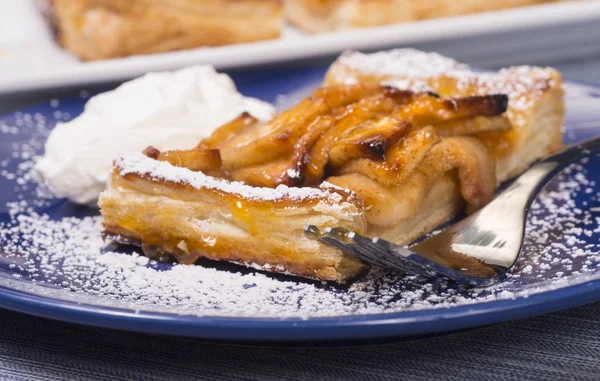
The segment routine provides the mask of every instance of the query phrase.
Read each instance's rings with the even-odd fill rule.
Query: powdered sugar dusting
[[[519,112],[528,109],[544,91],[554,85],[553,69],[528,66],[520,66],[503,69],[496,73],[487,73],[475,72],[467,65],[435,53],[429,53],[411,49],[396,49],[388,51],[384,51],[368,54],[350,51],[343,54],[337,62],[356,71],[361,74],[376,75],[390,78],[381,83],[387,83],[395,87],[414,90],[425,89],[431,86],[431,81],[441,77],[449,78],[455,81],[457,90],[464,95],[483,95],[497,93],[507,94],[509,98],[509,107],[506,113],[512,122],[521,125],[525,122]],[[359,81],[350,75],[346,79],[355,82]]]
[[[338,62],[349,67],[364,73],[371,73],[385,75],[399,75],[411,77],[421,77],[436,76],[455,71],[469,70],[468,66],[460,63],[452,59],[436,53],[429,53],[409,48],[404,49],[396,49],[368,54],[350,51],[346,52],[339,57]]]
[[[425,81],[415,80],[398,79],[394,80],[390,80],[382,81],[381,84],[385,86],[389,86],[403,90],[409,90],[413,92],[435,92]]]
[[[250,200],[260,200],[271,201],[283,199],[297,200],[314,199],[326,200],[333,204],[343,203],[343,198],[340,194],[323,189],[305,187],[297,188],[280,185],[276,189],[249,186],[243,183],[224,180],[213,177],[181,167],[176,167],[166,162],[157,161],[146,156],[141,153],[133,153],[116,160],[115,164],[121,175],[135,174],[143,176],[149,176],[154,179],[189,185],[197,189],[211,189],[238,195]]]

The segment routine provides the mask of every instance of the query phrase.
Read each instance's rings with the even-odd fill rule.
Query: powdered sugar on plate
[[[153,262],[130,248],[106,246],[100,237],[101,221],[97,211],[50,198],[30,181],[28,171],[39,155],[43,140],[55,120],[47,120],[21,113],[2,120],[0,124],[7,131],[0,136],[10,143],[11,158],[0,158],[2,174],[0,181],[3,190],[0,208],[0,285],[47,298],[92,305],[124,308],[141,313],[146,311],[193,315],[284,318],[294,317],[307,319],[324,316],[347,316],[442,308],[507,299],[521,298],[574,284],[600,279],[600,245],[597,238],[600,233],[600,204],[597,183],[600,179],[600,172],[591,169],[600,166],[600,157],[594,157],[571,166],[550,183],[532,206],[527,225],[527,236],[522,256],[512,276],[501,284],[485,289],[465,289],[392,272],[374,269],[364,278],[347,287],[317,283],[280,275],[275,275],[239,266],[206,261],[194,266]],[[21,124],[13,135],[13,128],[19,119]]]

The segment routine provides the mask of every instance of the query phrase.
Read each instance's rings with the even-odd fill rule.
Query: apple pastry
[[[55,29],[58,42],[64,47],[84,60],[95,60],[196,48],[203,46],[215,46],[278,38],[283,27],[283,11],[280,0],[87,0],[35,0]]]
[[[182,263],[193,263],[200,257],[233,262],[264,269],[328,281],[345,282],[367,268],[362,262],[334,248],[304,236],[304,225],[309,224],[322,229],[339,226],[368,235],[382,237],[398,244],[406,244],[464,210],[476,210],[492,200],[497,183],[494,157],[478,134],[505,134],[513,128],[506,114],[508,98],[501,90],[497,93],[449,96],[432,91],[404,90],[373,82],[341,84],[319,88],[297,105],[263,123],[246,113],[217,129],[191,150],[161,151],[152,147],[117,159],[106,191],[100,197],[105,234],[115,241],[139,244],[146,255],[157,258],[172,257]],[[458,259],[455,266],[465,265]]]

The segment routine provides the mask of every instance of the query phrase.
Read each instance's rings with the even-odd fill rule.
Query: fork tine
[[[350,254],[372,265],[385,268],[393,268],[404,272],[430,276],[434,275],[430,269],[424,269],[423,264],[411,262],[407,257],[415,254],[408,250],[394,245],[384,240],[379,239],[375,242],[371,239],[360,235],[356,233],[340,227],[328,227],[322,232],[315,226],[309,225],[305,227],[305,232],[309,235]]]
[[[361,253],[354,248],[341,242],[334,238],[330,237],[323,237],[318,240],[335,247],[345,252],[351,251],[352,255],[353,255],[362,260],[369,263],[373,263],[368,259],[370,258],[363,258],[363,257],[362,253]]]
[[[315,226],[307,225],[304,229],[307,236],[335,247],[372,265],[383,268],[389,268],[412,274],[424,276],[428,278],[435,277],[441,277],[473,285],[485,285],[490,283],[485,279],[479,279],[462,274],[428,259],[415,252],[382,239],[372,239],[347,230],[343,228],[327,228],[323,233]]]
[[[380,245],[382,256],[379,260],[387,262],[386,266],[409,273],[420,275],[430,278],[435,277],[439,277],[455,281],[461,284],[469,284],[473,286],[484,286],[495,283],[499,278],[479,278],[463,274],[454,270],[437,263],[419,254],[385,240],[379,239],[375,243],[369,238],[355,234],[353,239],[357,244],[369,246]]]
[[[392,244],[386,240],[378,239],[375,242],[370,238],[355,234],[352,239],[358,244],[373,252],[378,252],[378,260],[385,263],[388,267],[392,267],[402,271],[431,277],[437,273],[424,263],[411,261],[409,257],[413,257],[416,254],[395,244],[392,248]]]
[[[386,267],[390,265],[384,260],[381,254],[359,244],[350,244],[346,246],[355,250],[361,253],[361,257],[363,257],[363,260],[372,264],[379,267]]]
[[[335,246],[344,251],[351,250],[356,253],[357,257],[368,263],[381,267],[385,267],[386,262],[379,260],[381,253],[370,250],[364,246],[350,243],[348,244],[341,242],[340,238],[354,242],[353,237],[356,234],[340,228],[330,228],[325,231],[326,236],[320,239],[327,242],[332,240],[337,242]]]
[[[351,238],[355,245],[373,254],[378,261],[384,265],[388,266],[392,265],[393,267],[400,268],[404,267],[402,262],[397,260],[394,258],[389,258],[387,250],[383,247],[375,244],[373,242],[370,238],[364,237],[358,234],[353,234]]]

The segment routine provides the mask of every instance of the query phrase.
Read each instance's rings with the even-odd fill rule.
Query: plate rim
[[[524,297],[449,307],[399,312],[328,317],[298,318],[237,317],[182,315],[135,311],[105,306],[96,306],[61,300],[49,299],[0,286],[0,307],[36,316],[85,325],[145,333],[211,339],[246,341],[321,341],[413,336],[486,326],[508,321],[530,317],[578,306],[600,300],[600,279],[597,279]]]
[[[53,299],[0,285],[0,307],[23,313],[77,324],[147,333],[210,339],[245,341],[285,341],[294,342],[303,341],[348,340],[373,338],[413,336],[482,326],[539,315],[569,308],[600,300],[600,279],[589,279],[578,283],[512,299],[495,300],[449,307],[371,314],[303,318],[299,317],[284,318],[181,315],[144,311],[137,312],[129,309],[87,304],[58,299]],[[564,81],[565,85],[585,90],[600,90],[600,85],[576,81]],[[3,115],[9,115],[19,111],[23,112],[43,105],[37,104]],[[66,101],[71,97],[61,98]]]

